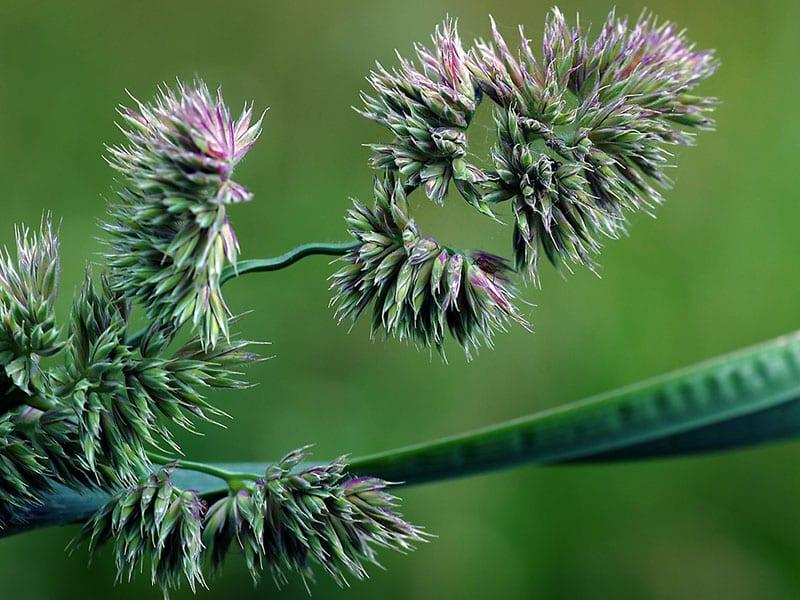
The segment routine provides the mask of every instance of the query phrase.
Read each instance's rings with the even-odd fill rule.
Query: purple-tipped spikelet
[[[202,530],[206,506],[195,491],[176,488],[170,479],[171,469],[165,468],[150,476],[141,484],[122,490],[85,523],[72,546],[87,541],[92,554],[109,541],[113,543],[118,579],[131,579],[136,571],[150,565],[152,583],[161,587],[166,597],[170,590],[179,588],[184,579],[194,592],[198,585],[205,587],[201,559],[203,549]]]
[[[647,13],[632,25],[612,13],[593,42],[580,26],[570,27],[556,8],[546,23],[541,53],[537,55],[521,28],[519,48],[513,51],[492,21],[492,42],[477,41],[467,52],[461,45],[453,21],[446,21],[433,35],[435,51],[416,49],[423,71],[402,58],[400,68],[390,72],[381,67],[368,78],[377,96],[364,95],[365,116],[389,127],[395,138],[389,145],[373,145],[373,165],[387,171],[402,182],[407,193],[423,185],[428,196],[441,202],[452,178],[465,199],[488,215],[497,204],[510,200],[514,221],[513,249],[516,267],[538,284],[539,257],[542,253],[557,266],[579,263],[594,268],[593,255],[599,251],[602,237],[616,237],[624,231],[628,211],[646,209],[662,201],[659,189],[668,186],[669,145],[692,143],[691,129],[708,129],[714,125],[709,116],[717,101],[694,94],[694,88],[718,68],[712,52],[696,50],[671,23],[659,23]],[[480,168],[466,162],[466,133],[483,93],[494,102],[498,142],[492,152],[490,167]]]
[[[232,179],[234,168],[259,137],[261,120],[251,123],[251,107],[246,106],[238,119],[232,116],[220,93],[213,96],[203,82],[197,81],[189,87],[179,83],[175,90],[164,89],[153,104],[138,103],[135,109],[121,108],[122,128],[128,145],[109,148],[110,164],[124,176],[118,201],[110,205],[111,221],[104,226],[109,236],[110,251],[106,255],[112,274],[112,289],[144,305],[151,320],[173,328],[190,321],[205,345],[214,346],[220,337],[227,337],[229,313],[220,290],[220,277],[225,263],[235,263],[238,255],[238,241],[228,219],[228,205],[249,200],[252,194]]]
[[[407,190],[423,186],[426,196],[439,203],[444,201],[450,182],[454,180],[461,193],[478,208],[483,209],[475,184],[484,178],[481,171],[467,162],[467,129],[480,102],[480,90],[476,87],[467,65],[467,54],[462,47],[454,20],[446,20],[432,35],[433,49],[429,50],[418,44],[415,48],[419,66],[399,56],[401,68],[389,71],[380,65],[367,78],[377,95],[361,94],[365,107],[359,113],[387,127],[395,137],[389,145],[370,145],[373,152],[371,162],[374,167],[397,172]]]
[[[441,351],[447,330],[469,355],[482,344],[491,345],[494,332],[512,321],[530,327],[513,303],[514,289],[509,280],[510,267],[502,258],[482,252],[464,252],[446,248],[432,238],[422,236],[410,214],[403,186],[388,179],[376,179],[374,208],[369,208],[357,202],[348,213],[347,220],[351,232],[362,244],[339,259],[345,264],[331,278],[338,319],[356,320],[368,306],[373,305],[372,329],[409,341],[419,347],[432,347]]]
[[[349,476],[344,458],[323,465],[302,467],[306,452],[302,449],[290,453],[275,465],[270,466],[261,480],[240,482],[238,488],[221,497],[215,492],[210,507],[196,492],[177,489],[170,479],[171,467],[144,478],[143,483],[121,490],[86,523],[72,545],[88,542],[90,552],[95,553],[106,543],[113,543],[119,579],[129,578],[146,563],[150,562],[152,581],[167,592],[186,580],[192,589],[206,583],[202,565],[208,562],[212,574],[218,571],[232,547],[241,552],[254,581],[259,582],[263,570],[269,569],[277,585],[287,583],[289,573],[295,572],[306,582],[313,579],[313,567],[317,565],[341,584],[346,584],[348,577],[365,578],[367,563],[377,564],[377,548],[387,548],[402,552],[414,550],[414,544],[426,541],[427,535],[419,528],[405,521],[397,511],[398,499],[386,491],[390,484],[378,478]]]
[[[599,250],[599,237],[615,237],[624,229],[625,211],[646,208],[662,201],[658,188],[669,184],[665,171],[671,157],[665,145],[690,143],[694,137],[687,130],[712,128],[713,122],[708,115],[716,103],[715,99],[693,95],[693,89],[717,70],[712,51],[697,51],[671,23],[660,24],[647,14],[632,26],[612,13],[593,43],[579,26],[570,27],[556,8],[546,24],[541,58],[537,58],[521,28],[519,51],[512,52],[492,21],[493,43],[478,41],[470,55],[470,69],[477,83],[494,102],[499,141],[493,153],[495,168],[488,171],[485,202],[489,205],[511,199],[515,219],[514,248],[516,265],[536,281],[540,250],[555,264],[567,261],[593,266],[592,254]]]
[[[376,548],[388,548],[403,552],[412,550],[414,543],[426,541],[422,530],[406,522],[397,511],[398,500],[386,491],[388,483],[376,478],[352,478],[347,475],[347,465],[343,457],[329,464],[303,468],[299,467],[306,457],[302,449],[289,454],[267,470],[264,478],[220,499],[209,507],[204,524],[204,539],[211,557],[212,570],[220,566],[233,543],[243,552],[249,570],[257,582],[264,567],[269,569],[278,585],[285,583],[289,573],[296,572],[306,581],[313,578],[312,566],[317,565],[341,584],[346,584],[349,575],[360,580],[367,576],[366,563],[377,564]]]

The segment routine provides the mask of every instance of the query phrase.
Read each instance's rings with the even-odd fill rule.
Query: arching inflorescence
[[[417,47],[418,66],[403,58],[398,69],[390,71],[380,66],[368,78],[375,95],[364,94],[363,115],[387,127],[393,136],[389,144],[372,145],[372,165],[400,183],[406,196],[421,186],[434,201],[443,202],[451,181],[469,203],[490,216],[502,203],[509,203],[513,222],[513,264],[523,277],[538,284],[541,254],[556,266],[585,265],[592,269],[603,238],[615,238],[625,231],[627,215],[662,202],[659,188],[668,187],[669,145],[688,145],[693,139],[692,130],[713,128],[710,114],[716,99],[695,95],[694,88],[716,71],[717,63],[711,50],[695,50],[683,32],[646,14],[633,24],[612,13],[593,40],[580,25],[570,26],[556,8],[545,24],[541,53],[536,53],[521,27],[518,48],[511,48],[492,20],[492,41],[477,40],[469,50],[462,46],[454,21],[447,20],[433,35],[433,50]],[[332,278],[340,315],[355,318],[373,302],[373,327],[424,346],[442,347],[441,328],[433,328],[412,310],[408,319],[391,316],[401,310],[388,305],[373,283],[382,280],[392,259],[377,253],[368,218],[353,231],[364,246],[344,257],[345,266]],[[467,130],[483,97],[493,102],[497,141],[486,164],[475,164],[467,146]],[[449,329],[467,350],[480,338],[491,339],[482,328],[479,337]],[[436,320],[447,322],[450,305],[433,299],[441,313]],[[499,285],[509,291],[505,268]],[[347,223],[364,210],[357,204]],[[440,245],[427,237],[430,247]],[[377,227],[376,236],[386,235]]]

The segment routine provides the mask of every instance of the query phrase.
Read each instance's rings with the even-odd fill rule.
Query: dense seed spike
[[[367,563],[377,564],[377,548],[388,548],[403,552],[414,549],[412,544],[425,541],[426,536],[421,529],[405,521],[397,511],[398,499],[386,491],[390,484],[380,479],[367,477],[354,478],[348,475],[346,461],[342,458],[330,463],[304,468],[300,466],[306,458],[305,451],[301,449],[290,453],[279,462],[268,469],[263,479],[219,500],[210,506],[205,519],[204,539],[211,556],[212,567],[218,568],[234,543],[243,554],[254,580],[259,581],[262,570],[269,569],[277,585],[285,584],[291,572],[298,573],[304,581],[313,579],[313,565],[320,567],[340,584],[346,584],[348,578],[365,579]]]
[[[220,338],[228,338],[229,312],[220,289],[220,276],[226,263],[235,263],[238,255],[238,241],[228,218],[228,205],[250,200],[253,194],[232,179],[234,169],[260,135],[261,120],[251,123],[252,108],[247,105],[238,119],[233,117],[219,91],[214,96],[201,80],[190,85],[178,84],[175,89],[163,88],[154,102],[147,104],[135,100],[136,109],[120,107],[121,128],[127,139],[127,145],[108,148],[109,164],[122,174],[124,186],[110,205],[110,220],[103,226],[109,237],[106,255],[112,274],[112,289],[147,307],[148,318],[165,326],[175,328],[189,322],[205,344],[213,347]]]
[[[717,63],[711,51],[697,51],[671,23],[659,23],[647,13],[632,26],[612,13],[593,43],[579,26],[570,27],[558,9],[554,9],[545,26],[541,59],[537,59],[522,29],[519,52],[513,52],[492,21],[492,42],[477,41],[470,53],[469,67],[479,86],[498,106],[495,118],[499,141],[493,152],[494,169],[487,171],[483,202],[488,205],[510,199],[514,214],[514,251],[516,264],[531,280],[538,281],[538,258],[541,251],[556,265],[582,264],[594,268],[593,258],[603,237],[615,237],[624,231],[627,211],[646,209],[662,201],[658,189],[670,184],[665,172],[671,158],[666,146],[692,143],[691,130],[714,127],[709,114],[717,102],[713,99],[694,95],[693,89],[717,70]]]
[[[331,278],[337,315],[340,321],[346,319],[356,320],[368,306],[373,305],[372,329],[413,343],[416,347],[442,349],[447,330],[469,355],[482,344],[491,346],[494,331],[501,330],[511,320],[528,329],[528,324],[514,305],[514,290],[509,278],[511,269],[504,259],[481,251],[461,252],[448,249],[432,238],[422,236],[410,215],[403,186],[388,179],[376,179],[374,208],[370,209],[356,202],[347,219],[352,233],[362,244],[341,258],[343,265]]]

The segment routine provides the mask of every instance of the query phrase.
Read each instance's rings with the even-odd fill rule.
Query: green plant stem
[[[251,259],[239,261],[236,265],[227,266],[223,271],[221,277],[221,284],[239,276],[249,273],[266,272],[278,270],[288,267],[305,257],[314,255],[331,256],[341,256],[360,245],[357,240],[347,240],[349,241],[325,243],[314,242],[301,245],[279,256],[265,259]]]
[[[501,469],[524,463],[547,465],[584,462],[632,460],[680,455],[729,449],[796,436],[800,431],[800,333],[795,333],[772,341],[647,381],[548,411],[452,437],[350,460],[350,472],[411,484],[448,479]]]
[[[229,486],[236,487],[243,481],[256,481],[263,477],[254,473],[231,471],[205,463],[191,461],[165,455],[152,451],[147,453],[149,458],[156,464],[165,465],[173,464],[181,469],[203,473],[216,477],[225,481]]]
[[[251,259],[240,261],[235,266],[229,265],[223,271],[220,278],[221,285],[235,278],[248,273],[268,272],[282,269],[290,266],[299,261],[304,257],[317,255],[326,256],[342,256],[347,252],[359,246],[360,242],[353,240],[326,243],[322,242],[314,242],[303,244],[279,256],[265,259]],[[146,327],[130,336],[126,342],[131,346],[137,346],[146,332]]]

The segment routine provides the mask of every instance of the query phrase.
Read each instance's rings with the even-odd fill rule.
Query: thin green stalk
[[[327,243],[313,242],[301,245],[279,256],[265,259],[251,259],[240,261],[236,264],[225,268],[221,276],[221,285],[231,279],[248,273],[265,272],[279,270],[290,266],[305,257],[314,255],[333,256],[342,256],[347,252],[359,246],[360,242],[353,240]]]
[[[164,465],[168,465],[172,464],[181,469],[207,474],[223,480],[229,485],[237,485],[243,481],[253,481],[261,479],[263,477],[255,473],[230,471],[219,467],[204,463],[186,460],[174,457],[170,457],[153,451],[147,453],[150,460],[157,464]]]
[[[234,266],[230,265],[223,270],[220,280],[221,284],[245,274],[252,273],[276,271],[290,266],[308,256],[320,255],[325,256],[341,256],[350,250],[356,248],[361,243],[355,240],[350,240],[341,242],[314,242],[303,244],[279,256],[265,259],[251,259],[240,261]],[[146,332],[146,328],[138,331],[127,339],[130,346],[137,346]]]
[[[796,436],[800,431],[800,332],[619,390],[505,423],[435,441],[354,459],[349,463],[352,472],[411,484],[448,479],[501,469],[524,463],[545,465],[584,462],[631,460],[681,455],[735,448]]]

